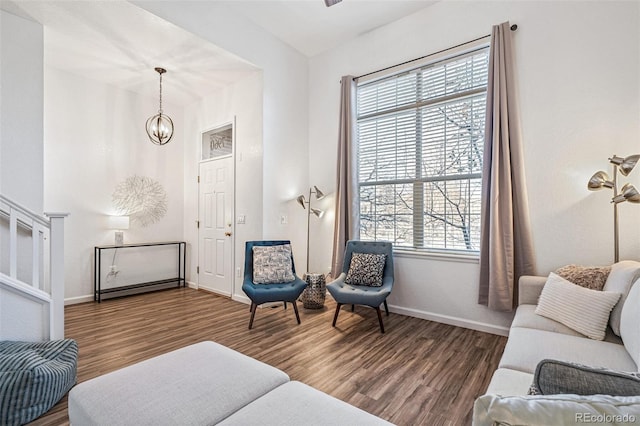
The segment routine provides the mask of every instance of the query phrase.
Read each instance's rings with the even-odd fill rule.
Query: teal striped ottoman
[[[30,422],[46,412],[62,398],[76,382],[78,348],[76,341],[69,339],[35,343],[29,342],[0,341],[0,425],[19,425]]]

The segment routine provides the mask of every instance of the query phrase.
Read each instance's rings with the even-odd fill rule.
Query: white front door
[[[219,159],[211,160],[200,163],[199,208],[199,287],[211,291],[228,296],[233,294],[233,248],[234,186],[233,157],[229,156]]]

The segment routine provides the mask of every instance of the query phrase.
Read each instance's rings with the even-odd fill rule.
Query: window
[[[392,240],[395,247],[445,251],[479,252],[482,168],[487,77],[488,73],[488,47],[482,47],[472,52],[373,81],[359,84],[357,90],[358,177],[360,205],[360,238],[364,240]]]

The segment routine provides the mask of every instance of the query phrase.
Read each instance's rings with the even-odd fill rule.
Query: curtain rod
[[[420,60],[460,47],[477,41],[492,36],[489,34],[448,48],[426,55],[410,60],[397,64],[374,71],[354,77],[353,80],[355,80],[383,71],[400,66],[408,64],[412,62]],[[510,26],[511,31],[516,31],[518,27],[516,23]]]

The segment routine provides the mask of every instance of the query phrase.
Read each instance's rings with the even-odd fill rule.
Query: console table
[[[94,246],[94,301],[101,302],[102,294],[112,294],[117,297],[119,293],[125,292],[129,294],[139,293],[145,291],[153,291],[155,287],[162,285],[166,286],[169,284],[176,283],[177,287],[186,286],[185,272],[186,270],[186,242],[182,241],[172,241],[168,242],[161,242],[115,245]],[[106,250],[112,250],[142,247],[173,246],[177,246],[177,277],[172,277],[160,280],[139,283],[105,289],[101,289],[101,270],[102,252]],[[137,292],[133,292],[137,289],[143,289]],[[122,296],[127,294],[119,294]]]

